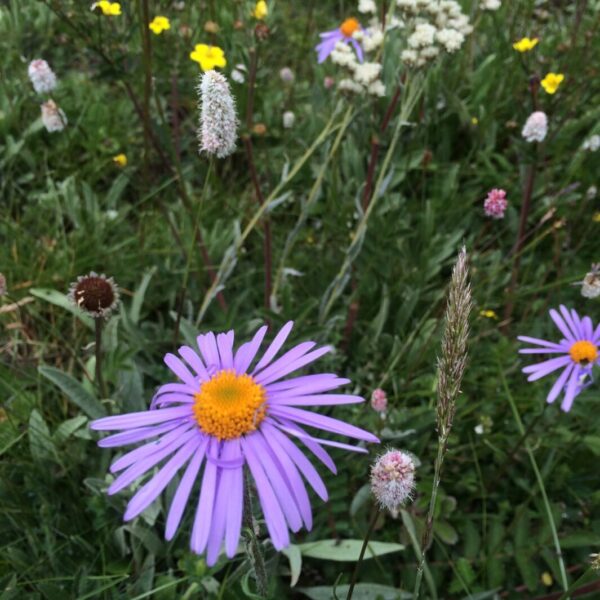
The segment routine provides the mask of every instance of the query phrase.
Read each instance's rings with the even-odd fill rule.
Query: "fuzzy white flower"
[[[367,35],[363,36],[362,44],[364,51],[368,53],[374,51],[383,44],[384,39],[384,35],[380,28],[372,28],[367,31]]]
[[[291,68],[287,67],[283,67],[279,72],[280,78],[284,83],[291,83],[294,81],[295,77],[294,73]]]
[[[45,60],[41,59],[36,59],[31,62],[28,67],[28,75],[36,93],[41,94],[48,93],[54,90],[57,84],[57,79],[55,74]]]
[[[429,47],[422,48],[419,52],[420,57],[426,60],[432,59],[438,56],[440,52],[439,48],[435,46],[427,46]]]
[[[401,60],[406,64],[411,65],[415,65],[418,59],[418,55],[416,51],[411,49],[407,49],[401,52]]]
[[[482,10],[486,10],[493,11],[498,10],[501,6],[501,0],[484,0],[480,3],[480,7]]]
[[[592,152],[596,152],[600,147],[600,135],[594,134],[584,142],[581,149]]]
[[[200,126],[198,133],[200,144],[200,151],[215,155],[219,158],[223,158],[229,155],[235,150],[236,144],[238,122],[235,109],[235,103],[230,91],[229,85],[226,78],[220,73],[212,69],[202,74],[199,87],[200,97]]]
[[[445,29],[447,28],[439,30],[436,34],[436,40],[450,53],[454,52],[459,49],[465,40],[464,34],[454,29]]]
[[[418,12],[418,8],[416,0],[396,0],[396,4],[399,9],[410,13]]]
[[[376,9],[376,4],[374,0],[359,0],[358,7],[358,12],[366,14],[367,13],[376,13],[377,7]]]
[[[245,82],[245,77],[246,69],[245,65],[241,64],[237,64],[231,73],[231,79],[235,82],[241,84]]]
[[[350,46],[339,41],[330,55],[332,62],[341,66],[353,70],[358,63],[355,53],[351,50]]]
[[[541,111],[536,111],[529,116],[522,130],[522,137],[528,142],[542,142],[545,138],[547,134],[548,124],[548,120],[546,114]]]
[[[338,89],[342,91],[346,91],[354,93],[360,93],[364,90],[361,85],[352,79],[346,78],[340,81],[338,85]]]
[[[368,93],[374,96],[379,97],[384,97],[386,93],[386,89],[385,86],[381,80],[376,80],[369,85],[367,89]]]
[[[408,45],[413,48],[417,48],[430,46],[434,44],[436,29],[435,27],[428,23],[421,23],[416,26],[414,33],[411,34],[408,39]]]
[[[295,114],[291,111],[286,111],[283,113],[283,117],[282,119],[284,128],[289,129],[293,127],[295,122]]]
[[[41,117],[44,126],[48,132],[58,132],[64,129],[68,122],[66,115],[53,100],[48,100],[41,105]]]
[[[400,507],[410,500],[415,484],[415,465],[413,459],[406,453],[399,450],[389,450],[377,459],[371,470],[371,491],[381,506],[395,515]]]
[[[355,81],[365,86],[367,86],[379,77],[382,67],[382,65],[378,63],[365,62],[357,65],[354,70],[354,77]]]

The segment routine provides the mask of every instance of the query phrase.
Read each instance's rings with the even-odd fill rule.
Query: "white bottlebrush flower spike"
[[[68,122],[66,115],[53,100],[49,100],[41,105],[41,117],[44,126],[48,132],[58,132],[64,129]]]
[[[235,150],[236,144],[238,122],[235,109],[235,104],[226,77],[214,70],[209,70],[202,74],[199,88],[200,94],[200,126],[198,133],[200,144],[200,151],[221,158],[228,156]]]
[[[36,59],[31,62],[28,67],[28,75],[36,93],[41,94],[47,94],[54,90],[57,84],[57,79],[55,74],[45,60],[41,59]]]
[[[546,114],[541,111],[536,111],[529,116],[523,128],[522,133],[523,138],[528,142],[542,142],[545,138],[547,134],[548,124],[548,120]]]

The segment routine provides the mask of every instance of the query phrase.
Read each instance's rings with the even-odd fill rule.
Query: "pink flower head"
[[[541,142],[546,138],[548,127],[548,119],[546,114],[541,111],[536,111],[529,116],[523,128],[522,133],[523,138],[528,142]]]
[[[28,65],[28,75],[36,93],[41,94],[49,93],[54,90],[57,84],[57,80],[56,76],[46,61],[42,59],[35,59]]]
[[[372,392],[371,399],[371,405],[374,410],[381,413],[385,412],[387,408],[387,395],[385,391],[381,388],[377,388]]]
[[[335,83],[335,82],[334,78],[330,76],[326,76],[323,81],[324,85],[325,88],[328,89],[332,88]]]
[[[492,189],[488,194],[484,202],[484,209],[486,216],[496,219],[500,219],[504,218],[504,213],[507,207],[506,191],[502,189]]]
[[[371,489],[380,506],[389,510],[393,513],[397,512],[398,508],[410,499],[414,486],[415,465],[412,458],[403,451],[393,449],[388,451],[377,459],[371,470]]]

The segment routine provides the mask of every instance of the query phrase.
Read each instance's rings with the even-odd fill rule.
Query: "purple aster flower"
[[[520,341],[536,345],[535,347],[522,349],[518,352],[525,354],[558,354],[559,356],[524,368],[523,372],[529,374],[528,381],[534,381],[558,370],[563,369],[548,395],[546,400],[551,404],[564,390],[564,398],[561,405],[563,411],[568,412],[571,408],[575,397],[592,382],[592,369],[594,365],[599,363],[598,347],[600,343],[600,325],[594,329],[592,321],[587,315],[581,319],[575,310],[569,310],[561,304],[560,313],[554,309],[550,310],[550,316],[564,337],[559,343],[523,336],[517,337]]]
[[[297,445],[298,440],[335,474],[337,468],[323,445],[364,453],[364,448],[313,437],[306,427],[369,442],[380,441],[369,432],[334,418],[306,410],[310,406],[336,405],[364,402],[363,397],[329,392],[350,382],[330,373],[286,377],[331,351],[330,347],[315,348],[315,342],[302,342],[276,358],[293,326],[289,321],[277,334],[260,359],[252,367],[267,330],[266,326],[261,327],[251,340],[234,349],[234,332],[201,334],[197,339],[199,352],[185,345],[178,349],[179,356],[168,353],[163,360],[180,381],[160,386],[151,403],[150,410],[98,419],[90,425],[94,430],[119,432],[102,439],[98,445],[106,448],[146,442],[116,459],[109,469],[118,475],[108,489],[109,495],[118,492],[161,465],[160,469],[139,488],[129,502],[124,517],[125,521],[135,518],[155,500],[181,469],[185,468],[168,512],[165,536],[168,541],[175,535],[195,485],[199,488],[189,547],[198,554],[206,552],[209,566],[216,562],[223,544],[228,558],[236,553],[242,524],[244,472],[246,466],[253,479],[269,533],[275,548],[279,550],[290,544],[289,532],[312,527],[312,513],[305,480],[323,500],[327,500],[327,489],[316,469]]]
[[[361,46],[353,36],[356,31],[361,29],[360,22],[356,19],[351,17],[343,21],[339,28],[319,34],[322,40],[315,48],[318,54],[318,63],[321,64],[333,51],[338,42],[351,43],[355,50],[359,61],[363,62],[363,51]]]

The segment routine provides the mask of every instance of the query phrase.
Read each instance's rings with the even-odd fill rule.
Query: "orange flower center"
[[[353,18],[349,18],[344,20],[340,27],[340,32],[347,38],[351,38],[355,31],[356,31],[360,28],[360,24],[357,19]]]
[[[251,376],[246,374],[238,375],[232,370],[221,370],[208,381],[202,383],[199,391],[195,395],[193,410],[196,419],[199,425],[204,432],[221,440],[233,439],[255,430],[265,417],[266,411],[266,391],[261,385],[257,384]]]
[[[584,340],[575,342],[570,348],[569,353],[573,361],[580,364],[588,364],[596,361],[598,357],[598,350],[596,345],[589,341]]]

